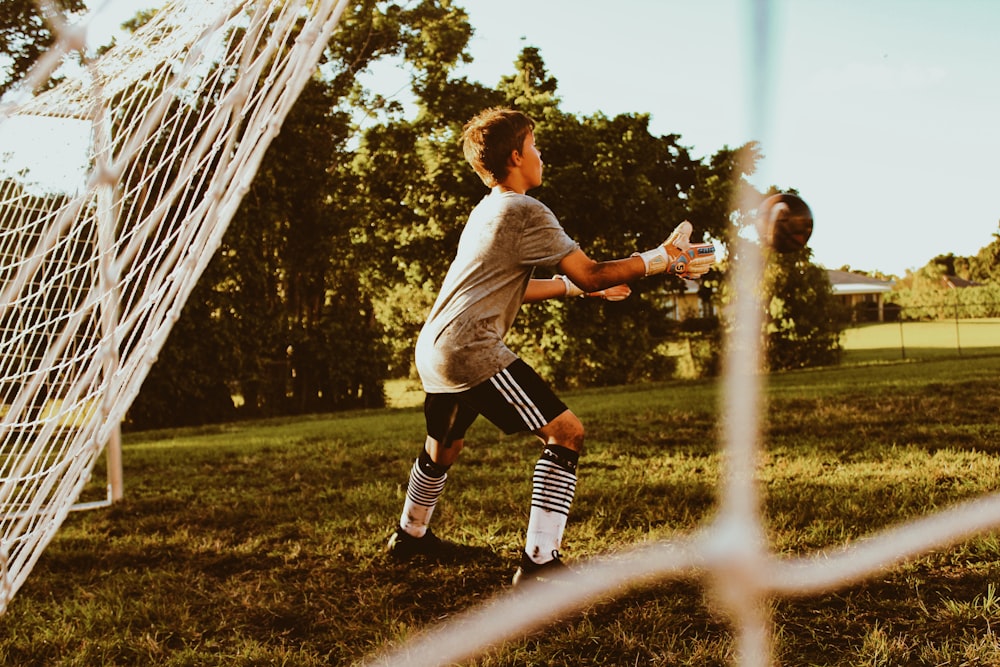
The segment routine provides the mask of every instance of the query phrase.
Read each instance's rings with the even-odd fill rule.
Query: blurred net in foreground
[[[121,490],[115,432],[195,283],[216,248],[268,144],[316,64],[347,3],[315,0],[170,2],[128,41],[68,72],[60,85],[32,96],[81,42],[80,27],[53,24],[58,41],[33,68],[21,96],[8,96],[0,106],[0,148],[8,172],[0,175],[0,417],[0,609],[5,608],[79,497],[101,452],[109,451],[109,502]],[[700,576],[731,620],[740,665],[765,665],[771,660],[769,598],[812,594],[857,582],[906,559],[1000,526],[1000,494],[981,498],[879,534],[851,546],[790,560],[771,553],[764,539],[755,476],[761,403],[759,285],[764,259],[752,242],[739,249],[731,274],[734,300],[730,314],[736,325],[726,342],[723,446],[726,458],[717,520],[684,539],[649,545],[584,565],[578,586],[561,592],[544,590],[503,597],[422,634],[394,653],[371,658],[374,664],[449,665],[617,590],[675,577]],[[769,5],[763,0],[751,0],[751,127],[766,147]],[[29,165],[10,172],[12,144],[24,139],[40,154],[48,140],[58,142],[60,159],[45,170],[51,182],[39,182]],[[757,202],[740,201],[736,208],[751,211]]]
[[[762,282],[765,257],[756,243],[732,235],[740,247],[732,249],[733,260],[728,278],[733,298],[727,317],[734,324],[726,339],[721,439],[725,462],[718,492],[720,503],[716,519],[702,530],[680,539],[641,546],[609,558],[596,558],[579,568],[580,576],[570,588],[510,594],[438,626],[391,653],[373,657],[369,664],[442,665],[455,663],[480,653],[485,647],[519,635],[599,599],[657,581],[683,577],[699,579],[712,593],[711,599],[728,616],[735,638],[736,662],[743,667],[767,666],[772,660],[770,600],[817,594],[857,583],[906,560],[1000,526],[1000,494],[992,494],[878,533],[853,545],[789,559],[771,552],[765,538],[756,477],[761,415],[765,408],[762,399],[762,350],[760,334],[764,310],[756,286]],[[771,6],[767,0],[748,0],[748,82],[751,135],[767,148],[768,99],[771,82],[770,49]],[[756,194],[745,190],[733,204],[733,210],[753,212],[757,204]]]

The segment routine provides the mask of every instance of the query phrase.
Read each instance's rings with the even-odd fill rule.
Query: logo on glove
[[[708,243],[692,244],[671,262],[669,272],[686,279],[697,279],[706,273],[714,261],[715,249],[714,244]],[[692,272],[689,263],[694,263],[697,268]]]

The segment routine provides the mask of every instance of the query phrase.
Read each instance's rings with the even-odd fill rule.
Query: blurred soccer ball
[[[759,205],[757,215],[757,227],[761,242],[781,253],[793,252],[804,248],[812,234],[813,226],[813,218],[809,206],[798,196],[790,194],[776,194],[767,198]]]

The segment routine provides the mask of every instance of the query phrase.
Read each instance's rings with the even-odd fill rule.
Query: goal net
[[[186,301],[213,254],[290,106],[313,73],[346,5],[346,0],[172,0],[127,40],[94,59],[84,53],[87,19],[69,26],[61,21],[51,2],[41,1],[58,41],[33,67],[22,87],[0,100],[0,613],[7,606],[70,511],[81,506],[81,495],[106,452],[107,498],[90,504],[107,504],[121,494],[118,428]],[[765,260],[752,242],[736,251],[731,273],[733,330],[726,340],[722,442],[725,464],[717,519],[697,533],[671,542],[650,544],[584,565],[578,584],[558,594],[540,590],[494,600],[413,638],[396,652],[371,658],[377,664],[453,664],[594,600],[651,581],[698,574],[730,619],[740,665],[766,665],[771,657],[768,600],[829,590],[861,580],[905,559],[1000,526],[1000,494],[980,498],[881,533],[851,546],[792,559],[773,554],[766,543],[755,476],[761,403],[760,343],[761,309],[756,290]],[[768,64],[766,19],[751,25],[751,130],[766,138]],[[767,17],[767,0],[754,0],[755,20]],[[756,201],[737,201],[733,208],[750,212]],[[56,72],[62,82],[47,87]]]
[[[68,25],[49,2],[40,3],[58,40],[32,68],[22,85],[0,100],[0,451],[0,612],[6,607],[69,512],[75,508],[102,454],[107,452],[108,498],[96,504],[112,502],[121,492],[118,428],[192,289],[208,263],[282,120],[315,68],[346,4],[343,0],[178,0],[166,3],[147,24],[99,57],[88,57],[85,48],[88,19]],[[61,80],[54,88],[45,85],[56,72]]]

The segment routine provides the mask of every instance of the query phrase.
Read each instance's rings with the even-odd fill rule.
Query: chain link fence
[[[864,304],[854,310],[853,322],[844,331],[841,337],[841,363],[876,361],[912,360],[956,356],[1000,355],[1000,301],[983,301],[963,302],[957,300],[905,305],[886,303],[881,310],[881,322],[875,304]]]

